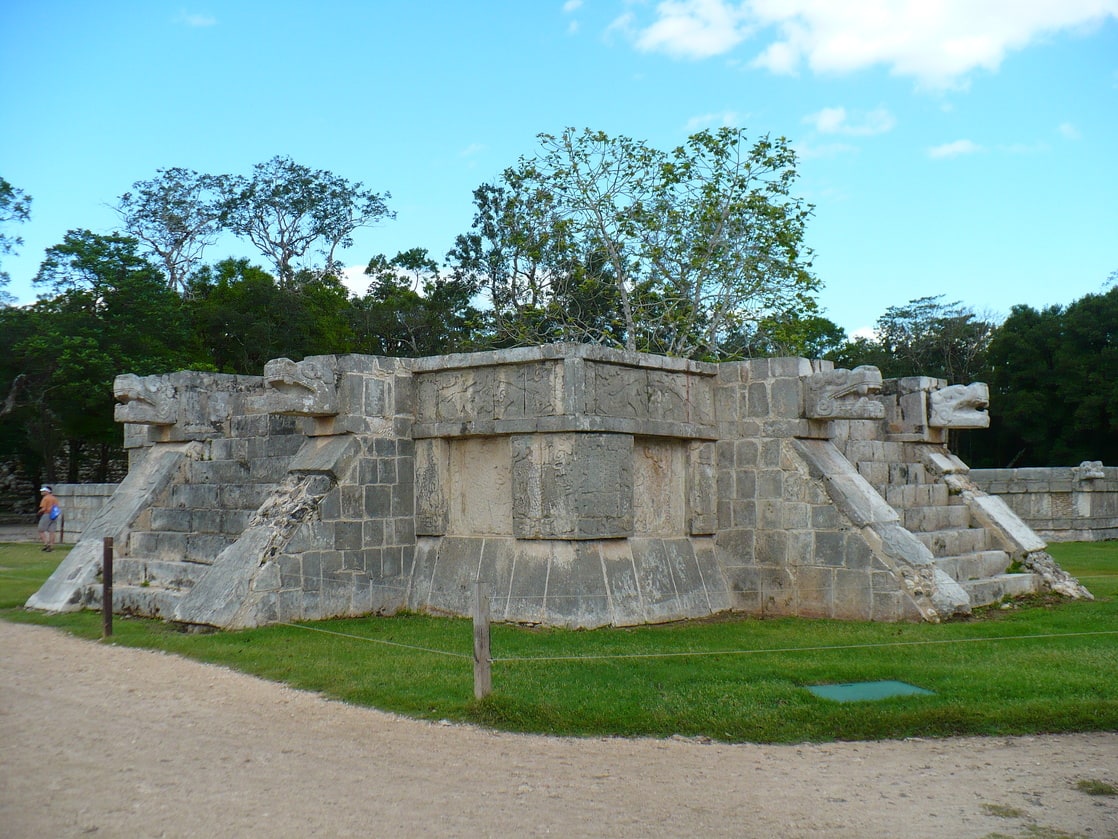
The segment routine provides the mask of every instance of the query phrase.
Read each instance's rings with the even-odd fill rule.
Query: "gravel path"
[[[1083,778],[1118,784],[1118,734],[776,746],[710,744],[687,740],[578,739],[501,734],[469,727],[426,723],[338,703],[224,669],[158,653],[78,640],[55,630],[0,622],[0,835],[12,839],[95,835],[111,837],[343,837],[347,836],[500,837],[956,837],[1118,837],[1118,797],[1088,796],[1074,787]]]

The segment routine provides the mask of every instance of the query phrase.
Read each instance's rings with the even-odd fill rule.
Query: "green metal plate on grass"
[[[822,698],[840,702],[867,701],[907,695],[934,695],[934,692],[903,682],[901,681],[883,681],[807,686],[808,691]]]

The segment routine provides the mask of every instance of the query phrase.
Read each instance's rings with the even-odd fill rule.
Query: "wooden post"
[[[488,696],[492,689],[490,649],[490,602],[489,583],[475,580],[474,587],[473,611],[474,657],[474,693],[476,700]]]
[[[112,589],[113,581],[113,537],[104,537],[103,542],[102,591],[102,621],[103,625],[102,638],[112,637],[113,631],[112,623],[113,619]]]

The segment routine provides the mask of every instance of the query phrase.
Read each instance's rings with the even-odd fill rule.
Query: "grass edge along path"
[[[938,624],[876,624],[821,620],[724,617],[693,623],[582,631],[493,625],[493,694],[478,702],[472,692],[472,629],[469,621],[412,614],[273,626],[237,632],[189,633],[157,621],[117,618],[111,643],[166,651],[221,665],[345,701],[420,718],[472,723],[509,731],[588,736],[689,736],[731,742],[787,742],[1118,730],[1118,542],[1055,544],[1049,551],[1097,596],[1092,603],[1037,596],[1003,609],[984,609],[976,619]],[[46,556],[33,545],[0,545],[0,618],[60,628],[87,640],[100,638],[100,613],[90,611],[50,616],[21,609],[22,604],[61,559],[61,551]],[[897,680],[933,693],[858,702],[837,702],[812,695],[809,685]]]

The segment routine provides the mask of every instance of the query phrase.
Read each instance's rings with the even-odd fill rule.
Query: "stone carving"
[[[264,369],[264,378],[266,390],[265,406],[268,413],[290,414],[304,416],[333,416],[339,413],[337,390],[334,373],[328,366],[315,359],[306,359],[298,363],[284,357],[267,362]]]
[[[877,367],[862,365],[851,370],[841,369],[818,372],[806,379],[804,389],[805,415],[812,419],[880,419],[884,417],[884,406],[870,396],[879,392],[882,385],[882,376]]]
[[[1105,479],[1105,469],[1102,461],[1083,461],[1074,471],[1076,481],[1099,480]]]
[[[150,425],[173,425],[177,419],[175,400],[175,389],[167,376],[157,375],[142,377],[132,374],[123,374],[115,377],[113,390],[115,400],[119,403],[114,409],[114,418],[117,422]]]
[[[989,404],[989,390],[987,384],[979,382],[966,385],[954,385],[930,391],[929,397],[929,426],[936,428],[988,428],[990,421],[989,415],[986,410]]]

